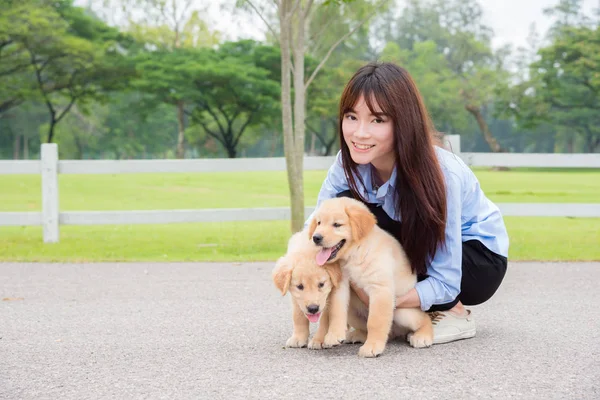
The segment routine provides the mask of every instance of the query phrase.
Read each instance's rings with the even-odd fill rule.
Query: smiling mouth
[[[322,266],[327,262],[335,258],[341,248],[342,248],[346,241],[347,240],[343,239],[339,243],[332,247],[326,248],[325,247],[317,254],[316,258],[318,265]]]
[[[355,142],[352,142],[355,148],[359,150],[368,150],[374,147],[376,145],[367,145],[359,144]]]

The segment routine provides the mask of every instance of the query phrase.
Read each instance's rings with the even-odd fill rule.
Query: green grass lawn
[[[152,225],[62,226],[60,233],[60,242],[56,244],[43,244],[41,227],[3,227],[0,231],[0,261],[68,261],[72,262],[99,261],[256,261],[275,260],[285,252],[289,230],[289,221],[258,221],[254,222]],[[511,241],[510,260],[600,260],[600,219],[540,218],[507,217],[506,221]]]
[[[59,175],[60,206],[62,211],[105,210],[130,210],[220,208],[273,207],[290,205],[286,172],[277,172],[216,173],[204,174],[171,173],[165,174]],[[492,171],[480,169],[475,171],[486,194],[495,202],[600,203],[600,170],[530,170]],[[41,209],[40,177],[36,175],[0,175],[0,211],[36,211]],[[327,171],[306,171],[305,176],[305,200],[307,205],[314,205],[321,185]]]
[[[259,222],[115,226],[62,226],[60,244],[43,244],[41,227],[0,227],[0,261],[242,261],[273,260],[284,253],[289,231],[289,221]],[[61,211],[89,210],[126,210],[273,207],[289,205],[286,172],[249,172],[242,173],[176,174],[60,175],[59,181]],[[487,195],[495,202],[517,202],[600,203],[600,170],[557,170],[517,169],[509,171],[493,171],[478,169],[476,173]],[[506,217],[511,241],[511,260],[600,260],[600,219],[540,218]],[[39,211],[41,207],[40,177],[36,175],[0,175],[0,211]],[[306,205],[314,205],[326,171],[307,171],[305,175]]]

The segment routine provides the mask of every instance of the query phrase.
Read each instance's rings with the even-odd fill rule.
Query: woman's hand
[[[417,292],[415,288],[412,288],[404,295],[396,298],[396,308],[420,308],[421,304],[420,299]]]

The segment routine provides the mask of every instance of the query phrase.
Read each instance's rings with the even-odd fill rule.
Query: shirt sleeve
[[[449,303],[456,299],[460,291],[462,272],[462,246],[461,229],[462,189],[460,177],[451,172],[446,172],[447,214],[445,237],[445,245],[438,247],[436,253],[427,270],[428,278],[417,283],[415,287],[419,296],[422,310],[427,311],[432,305]]]
[[[339,150],[335,161],[329,169],[326,177],[319,192],[317,202],[315,209],[316,210],[323,201],[331,198],[335,198],[338,193],[349,189],[349,187],[343,168],[341,153]],[[304,227],[306,227],[314,214],[314,210],[305,222]]]

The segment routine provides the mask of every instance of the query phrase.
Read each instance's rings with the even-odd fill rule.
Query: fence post
[[[446,149],[457,155],[460,155],[461,151],[460,144],[460,135],[454,134],[452,135],[445,135],[444,138],[444,145]]]
[[[44,243],[57,243],[59,240],[59,205],[58,182],[58,151],[57,144],[53,143],[45,143],[41,145],[41,172],[42,195],[42,211],[43,239]]]

